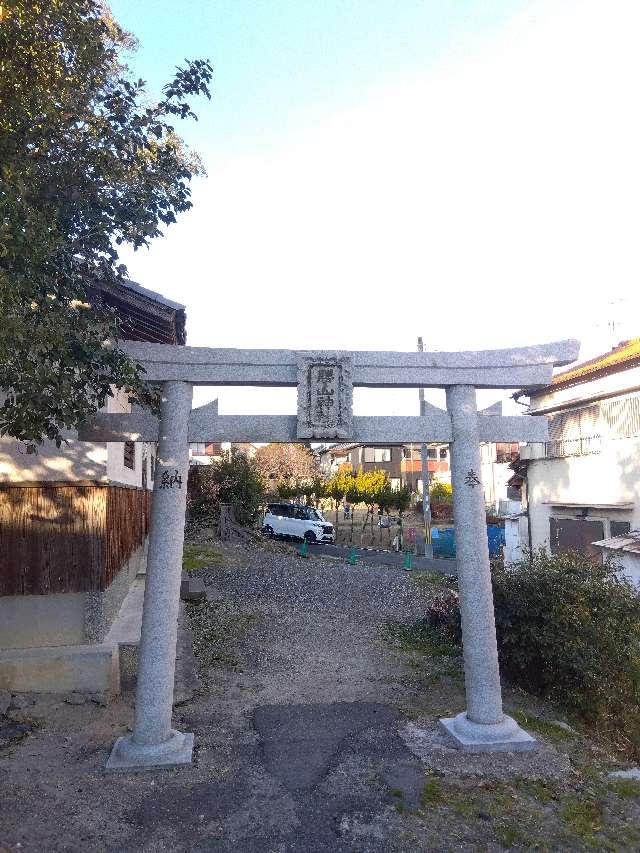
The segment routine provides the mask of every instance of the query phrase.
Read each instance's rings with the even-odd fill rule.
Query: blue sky
[[[194,208],[148,250],[123,253],[133,279],[187,305],[189,344],[203,346],[310,349],[413,349],[420,334],[427,349],[487,349],[579,337],[586,357],[640,331],[640,266],[638,206],[640,195],[640,117],[635,107],[640,69],[640,4],[635,0],[324,0],[246,0],[163,2],[117,0],[110,5],[119,21],[139,38],[140,49],[131,59],[132,70],[156,92],[184,57],[208,57],[214,65],[213,99],[196,104],[201,121],[181,124],[180,132],[202,155],[209,177],[193,182]],[[295,411],[294,397],[286,391],[224,391],[220,395],[221,412]],[[356,411],[416,412],[415,393],[362,391],[356,396]]]
[[[116,19],[139,39],[139,50],[131,59],[131,67],[157,92],[183,58],[210,58],[215,68],[213,104],[200,104],[200,124],[182,129],[183,135],[207,157],[250,151],[257,145],[277,144],[280,137],[302,126],[311,125],[329,113],[358,103],[365,91],[413,72],[423,71],[448,50],[455,49],[470,35],[495,27],[526,4],[526,0],[321,0],[182,0],[178,3],[161,0],[115,0],[110,4]]]

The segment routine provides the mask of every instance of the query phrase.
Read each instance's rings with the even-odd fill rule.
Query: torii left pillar
[[[117,739],[107,763],[107,770],[117,771],[171,767],[192,764],[193,734],[179,732],[171,728],[180,583],[181,578],[188,469],[188,426],[192,403],[192,384],[178,381],[166,381],[163,386],[159,438],[152,507],[147,568],[138,669],[134,728],[132,734]]]

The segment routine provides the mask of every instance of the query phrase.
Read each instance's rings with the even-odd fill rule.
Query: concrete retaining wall
[[[75,593],[58,593],[46,595],[0,596],[0,649],[32,649],[46,647],[70,646],[100,643],[107,633],[136,575],[146,568],[147,542],[133,553],[109,587],[103,592]]]
[[[118,646],[97,645],[96,646],[62,646],[46,648],[0,650],[0,688],[16,692],[107,692],[115,696],[120,692]]]

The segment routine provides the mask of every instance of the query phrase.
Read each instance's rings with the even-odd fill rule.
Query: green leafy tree
[[[367,506],[367,512],[364,519],[361,532],[361,544],[363,539],[366,526],[368,521],[370,521],[372,541],[373,535],[374,511],[380,497],[390,489],[390,483],[388,475],[385,471],[379,470],[364,472],[361,469],[356,476],[356,486],[361,496],[362,500]]]
[[[350,518],[351,523],[350,528],[350,542],[353,542],[354,518],[354,507],[363,501],[363,498],[357,486],[357,481],[355,477],[352,477],[346,492],[345,497],[351,507]]]
[[[452,487],[450,483],[435,481],[431,486],[429,490],[430,499],[434,502],[445,503],[452,503],[453,498],[452,495]]]
[[[307,505],[319,507],[320,500],[325,496],[325,484],[319,476],[317,476],[310,482],[308,482],[302,486],[301,492],[305,497]]]
[[[297,494],[297,488],[286,483],[282,482],[278,483],[276,488],[279,498],[283,500],[288,500],[295,497]]]
[[[174,129],[175,119],[195,118],[188,99],[201,94],[208,97],[212,68],[205,60],[185,61],[156,103],[151,102],[143,81],[133,79],[121,56],[136,45],[132,37],[121,29],[101,0],[4,0],[0,6],[0,305],[3,327],[0,339],[0,390],[5,395],[0,410],[0,433],[35,443],[46,437],[61,443],[62,433],[104,405],[113,387],[127,390],[133,398],[147,404],[154,398],[145,387],[142,369],[116,347],[120,332],[116,315],[93,299],[91,285],[100,280],[118,283],[126,273],[117,256],[121,245],[144,247],[191,205],[189,184],[193,175],[204,173],[199,159],[188,151]]]
[[[338,531],[339,511],[340,503],[352,486],[354,478],[350,471],[339,470],[325,483],[325,495],[334,500],[335,514],[335,524],[336,536]]]
[[[400,517],[408,510],[411,504],[412,494],[410,489],[406,486],[396,490],[392,490],[390,498],[391,498],[391,506],[397,510]]]
[[[232,507],[235,520],[242,525],[252,525],[257,520],[265,494],[263,482],[252,461],[244,454],[233,449],[230,454],[208,466],[194,466],[189,469],[188,492],[188,508],[190,517],[210,517],[220,513],[220,504],[228,504]]]

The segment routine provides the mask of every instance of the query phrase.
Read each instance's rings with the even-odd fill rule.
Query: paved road
[[[388,565],[402,567],[404,557],[402,553],[378,550],[357,548],[357,559],[359,563],[366,565]],[[435,571],[450,575],[455,575],[457,571],[456,566],[456,561],[452,559],[432,559],[419,555],[412,557],[412,568],[419,570]],[[311,553],[318,554],[346,559],[351,549],[350,546],[315,543],[310,546]]]

